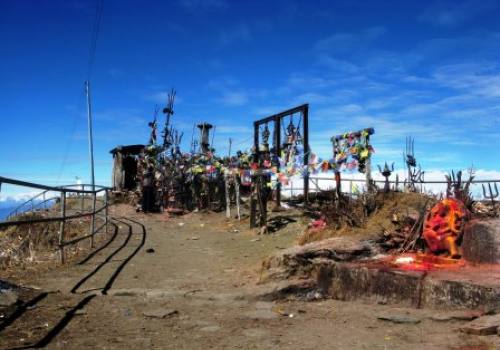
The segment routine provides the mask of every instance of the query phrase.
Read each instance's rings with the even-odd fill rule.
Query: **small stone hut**
[[[137,168],[139,155],[142,153],[145,147],[144,145],[128,145],[126,146],[118,146],[111,150],[110,152],[113,156],[112,185],[115,191],[132,191],[136,189],[137,185],[136,179],[137,177]]]

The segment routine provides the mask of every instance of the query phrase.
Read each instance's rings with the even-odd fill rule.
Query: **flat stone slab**
[[[384,321],[388,321],[393,323],[402,324],[417,324],[421,322],[421,320],[407,315],[400,315],[394,314],[396,315],[381,315],[377,316],[377,319]]]
[[[475,320],[460,328],[461,331],[465,333],[477,335],[489,335],[496,334],[500,325],[500,314],[496,314],[498,315],[485,316],[478,318]]]
[[[446,313],[442,313],[438,315],[434,315],[430,317],[429,318],[434,321],[446,322],[447,321],[471,321],[475,319],[484,315],[484,312],[479,310],[465,310],[461,311],[451,312]]]
[[[150,318],[157,318],[162,319],[178,314],[178,311],[173,309],[169,309],[159,308],[158,309],[145,311],[143,313],[144,316]]]

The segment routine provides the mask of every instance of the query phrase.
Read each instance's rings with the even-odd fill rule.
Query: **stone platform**
[[[275,291],[268,295],[277,298],[289,297],[300,292],[301,288],[305,291],[314,291],[324,297],[343,300],[366,299],[380,303],[395,303],[418,308],[423,307],[441,309],[459,308],[491,310],[500,310],[500,264],[479,264],[462,261],[455,263],[435,261],[429,263],[423,262],[411,264],[394,264],[395,256],[381,256],[375,247],[366,242],[360,242],[347,237],[337,237],[285,250],[265,261],[263,267],[265,280],[301,279],[308,282],[302,285],[290,286]]]

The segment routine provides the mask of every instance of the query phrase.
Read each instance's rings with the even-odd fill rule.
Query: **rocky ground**
[[[250,230],[246,221],[226,220],[222,214],[198,213],[172,218],[165,215],[137,214],[126,206],[116,206],[111,213],[116,219],[106,238],[101,240],[95,253],[82,254],[60,267],[42,265],[25,270],[4,271],[1,276],[14,283],[37,288],[17,293],[25,303],[18,303],[17,308],[0,308],[0,349],[38,347],[57,349],[206,349],[262,349],[273,348],[296,349],[500,349],[500,337],[472,335],[458,330],[469,322],[467,313],[405,308],[395,305],[331,300],[301,301],[263,301],[261,297],[275,286],[261,283],[262,261],[268,256],[293,245],[305,225],[300,216],[287,212],[279,230],[272,234],[261,236]]]

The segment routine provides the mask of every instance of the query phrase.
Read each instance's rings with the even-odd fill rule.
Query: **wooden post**
[[[230,182],[229,174],[225,173],[224,175],[225,189],[226,210],[226,218],[228,218],[228,220],[231,216],[231,212],[230,207],[231,204],[230,199],[230,185],[229,180]]]
[[[371,158],[369,155],[366,161],[366,170],[365,168],[366,174],[366,188],[367,192],[371,192],[372,188],[372,184],[371,167]],[[369,136],[370,135],[366,136],[366,143],[369,144]]]
[[[305,105],[303,112],[304,144],[304,166],[306,167],[306,171],[304,177],[304,199],[305,203],[308,203],[309,187],[309,174],[308,170],[309,158],[309,150],[310,152],[309,146],[308,123],[308,105]]]
[[[260,173],[257,179],[257,197],[259,208],[259,223],[260,233],[267,233],[267,200],[265,188],[266,187],[265,176],[264,174]]]
[[[257,186],[256,182],[257,180],[256,175],[252,175],[251,179],[251,184],[250,205],[250,228],[253,228],[257,226],[256,221],[256,190]]]
[[[64,241],[65,220],[66,212],[66,192],[62,191],[61,194],[61,199],[60,203],[61,207],[61,218],[59,230],[58,245],[59,243],[60,260],[61,264],[64,264],[65,260],[64,251],[64,245],[63,247]]]
[[[236,202],[237,214],[238,220],[241,220],[240,209],[240,189],[239,182],[237,177],[235,177],[235,183],[234,181],[235,191],[235,198]]]
[[[337,198],[340,198],[341,194],[341,175],[340,171],[337,170],[339,169],[335,169],[334,172],[335,177],[336,189]],[[332,138],[333,148],[333,157],[335,163],[336,161],[338,141],[336,137],[334,137]]]
[[[259,124],[255,122],[254,123],[254,157],[253,162],[255,163],[259,163],[260,154],[259,145]]]
[[[276,116],[274,119],[275,144],[274,147],[276,154],[278,158],[281,156],[281,128],[280,117]],[[279,207],[281,203],[281,184],[278,179],[276,189],[276,207]],[[280,169],[280,165],[278,160],[277,169],[277,173],[279,173]]]
[[[81,212],[84,212],[85,208],[84,202],[85,200],[85,194],[83,193],[78,194],[80,195],[81,199]],[[82,187],[81,189],[83,189],[83,184]]]

